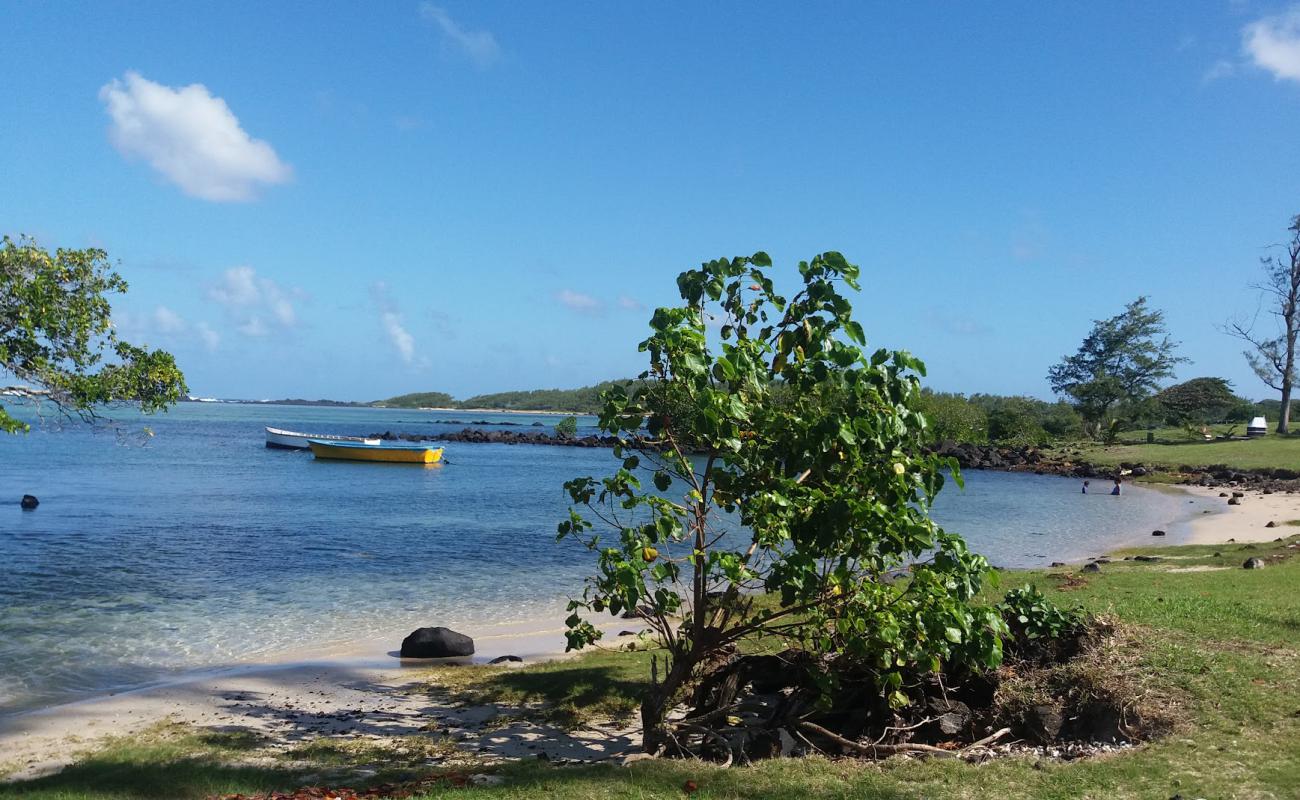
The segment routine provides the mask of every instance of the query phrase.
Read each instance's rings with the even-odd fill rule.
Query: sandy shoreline
[[[440,730],[461,740],[460,749],[481,760],[510,759],[546,753],[549,758],[591,760],[620,755],[634,747],[623,731],[600,729],[565,731],[520,720],[487,732],[482,724],[504,710],[485,706],[469,707],[429,694],[422,683],[430,666],[448,663],[485,663],[501,655],[517,655],[526,663],[565,658],[563,626],[474,635],[476,651],[472,659],[404,660],[395,657],[399,640],[386,639],[357,645],[349,655],[329,656],[329,660],[293,661],[244,665],[189,673],[173,681],[8,716],[0,717],[0,771],[13,769],[0,780],[24,780],[56,771],[109,737],[133,734],[168,722],[221,731],[249,731],[287,750],[323,735],[379,739],[420,734],[435,720]],[[614,620],[601,625],[611,646],[617,643],[620,630],[641,628],[634,620]]]
[[[1211,499],[1222,504],[1222,511],[1202,515],[1189,523],[1190,534],[1176,543],[1189,544],[1218,544],[1233,540],[1237,542],[1265,542],[1288,536],[1296,531],[1295,527],[1287,525],[1289,521],[1300,520],[1300,494],[1280,493],[1265,494],[1259,491],[1185,486],[1179,488],[1199,497]],[[1239,505],[1228,505],[1228,497],[1220,497],[1223,492],[1231,496],[1234,490],[1245,495],[1239,499]],[[1270,522],[1276,523],[1274,528],[1267,527]]]
[[[249,731],[289,748],[321,736],[389,738],[418,734],[432,721],[456,738],[466,755],[489,760],[535,756],[542,751],[552,759],[597,759],[620,756],[636,747],[635,734],[613,730],[562,731],[522,720],[490,730],[483,724],[503,709],[463,706],[418,689],[428,662],[401,662],[393,652],[401,641],[390,638],[365,642],[317,660],[243,665],[217,671],[191,673],[173,682],[0,718],[0,767],[16,767],[7,779],[23,779],[57,770],[106,737],[135,733],[168,721],[212,729]],[[1170,524],[1177,536],[1143,540],[1152,544],[1199,544],[1270,541],[1296,530],[1285,523],[1300,519],[1300,495],[1248,491],[1237,506],[1229,506],[1218,488],[1176,487],[1221,506]],[[557,624],[548,628],[504,628],[470,631],[476,642],[475,664],[503,655],[518,655],[529,663],[563,656],[563,628]],[[629,621],[613,620],[604,625],[608,642],[616,642],[618,630],[636,627]]]

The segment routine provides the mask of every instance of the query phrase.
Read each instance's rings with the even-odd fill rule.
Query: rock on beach
[[[475,650],[472,638],[444,627],[423,627],[414,631],[403,640],[400,652],[401,658],[435,658],[464,657],[473,655]]]

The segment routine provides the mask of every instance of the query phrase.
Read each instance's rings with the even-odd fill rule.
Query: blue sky
[[[1046,368],[1076,347],[1091,323],[1147,293],[1191,360],[1179,376],[1224,375],[1251,397],[1271,396],[1216,324],[1253,310],[1257,259],[1300,211],[1300,4],[1242,2],[1043,4],[471,3],[7,3],[0,61],[0,232],[33,234],[46,246],[104,246],[132,285],[114,309],[123,336],[174,351],[196,394],[258,398],[292,396],[373,399],[411,390],[473,392],[581,384],[639,372],[648,308],[675,300],[675,274],[708,258],[767,250],[789,276],[797,260],[837,248],[865,270],[855,307],[873,345],[908,348],[926,360],[936,389],[1048,395]]]

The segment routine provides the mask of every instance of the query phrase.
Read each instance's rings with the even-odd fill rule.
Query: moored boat
[[[349,460],[378,462],[432,464],[440,461],[444,449],[415,445],[385,444],[370,445],[360,443],[319,440],[313,439],[310,443],[310,448],[314,456],[319,459]]]
[[[293,449],[309,449],[311,440],[334,442],[342,442],[362,444],[366,446],[378,446],[382,441],[377,438],[371,438],[302,433],[269,427],[265,427],[266,441],[266,447],[270,448]]]

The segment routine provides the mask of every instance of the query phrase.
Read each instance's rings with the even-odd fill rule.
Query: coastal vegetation
[[[148,413],[164,410],[184,396],[186,388],[183,375],[168,352],[135,346],[119,338],[112,324],[110,296],[127,292],[127,282],[112,269],[106,252],[96,248],[47,250],[28,237],[0,239],[0,377],[9,375],[20,383],[0,387],[4,395],[32,402],[38,410],[49,407],[58,415],[93,420],[98,409],[130,402]],[[29,425],[11,416],[0,405],[0,432],[25,432]]]
[[[193,799],[241,794],[251,798],[311,786],[375,788],[379,797],[400,796],[397,782],[413,781],[404,797],[573,798],[677,798],[689,787],[696,798],[836,798],[850,796],[959,800],[973,796],[1031,800],[1102,797],[1130,800],[1174,797],[1289,797],[1300,777],[1300,655],[1294,635],[1300,620],[1298,536],[1267,544],[1140,548],[1119,552],[1095,574],[1062,569],[1017,572],[1015,584],[1029,583],[1058,606],[1107,616],[1121,633],[1114,663],[1122,675],[1166,705],[1172,716],[1172,733],[1138,746],[1118,746],[1099,758],[1052,757],[1046,748],[1009,748],[999,757],[977,765],[950,758],[893,758],[872,766],[831,755],[762,761],[744,769],[724,769],[705,762],[658,760],[629,765],[557,764],[532,758],[504,764],[477,763],[471,742],[453,742],[437,727],[371,743],[345,736],[288,752],[248,732],[169,724],[87,751],[73,766],[50,776],[0,785],[0,797],[70,800]],[[470,703],[489,701],[561,725],[583,725],[595,718],[632,718],[648,681],[652,652],[606,648],[565,661],[509,669],[500,667],[440,668],[420,676],[426,691]],[[1250,555],[1265,560],[1266,569],[1243,570],[1240,563]],[[473,775],[491,776],[493,785],[475,785]]]
[[[549,411],[569,413],[596,414],[602,407],[601,394],[614,385],[625,385],[628,381],[606,381],[597,384],[571,389],[541,389],[480,394],[459,401],[444,392],[424,392],[401,395],[372,403],[375,407],[414,408],[477,409],[487,409],[511,411]]]
[[[925,703],[928,686],[940,674],[997,667],[1006,626],[995,607],[975,602],[990,565],[930,519],[927,512],[953,463],[926,450],[925,419],[919,409],[922,363],[904,351],[864,353],[866,338],[839,287],[858,288],[859,268],[834,251],[799,264],[800,289],[789,299],[777,293],[766,271],[772,261],[763,254],[711,261],[678,276],[681,305],[656,309],[641,349],[650,365],[630,391],[617,384],[605,393],[599,428],[620,439],[613,451],[621,466],[608,478],[581,477],[564,484],[574,506],[558,533],[599,554],[599,572],[569,605],[568,648],[592,646],[602,634],[584,615],[636,613],[654,632],[661,649],[639,707],[644,749],[650,754],[698,755],[717,746],[733,698],[694,699],[711,710],[682,722],[667,719],[689,688],[720,680],[713,670],[749,638],[784,643],[790,668],[800,674],[815,662],[822,681],[812,693],[797,692],[782,716],[767,721],[767,734],[836,736],[821,726],[841,689],[865,695],[856,729],[882,727],[899,709]],[[707,335],[707,320],[721,321],[718,344]],[[899,569],[910,570],[906,582],[889,578]],[[734,522],[746,533],[727,535]]]
[[[456,408],[459,404],[451,395],[443,392],[432,391],[404,394],[370,404],[379,407],[408,408]]]
[[[1146,297],[1139,297],[1113,318],[1097,321],[1075,354],[1066,357],[1048,370],[1048,380],[1054,392],[1070,398],[1083,421],[1084,431],[1091,437],[1113,440],[1125,418],[1141,417],[1141,404],[1157,390],[1161,381],[1172,376],[1177,364],[1186,360],[1174,354],[1176,346],[1166,333],[1162,311],[1148,307]]]

